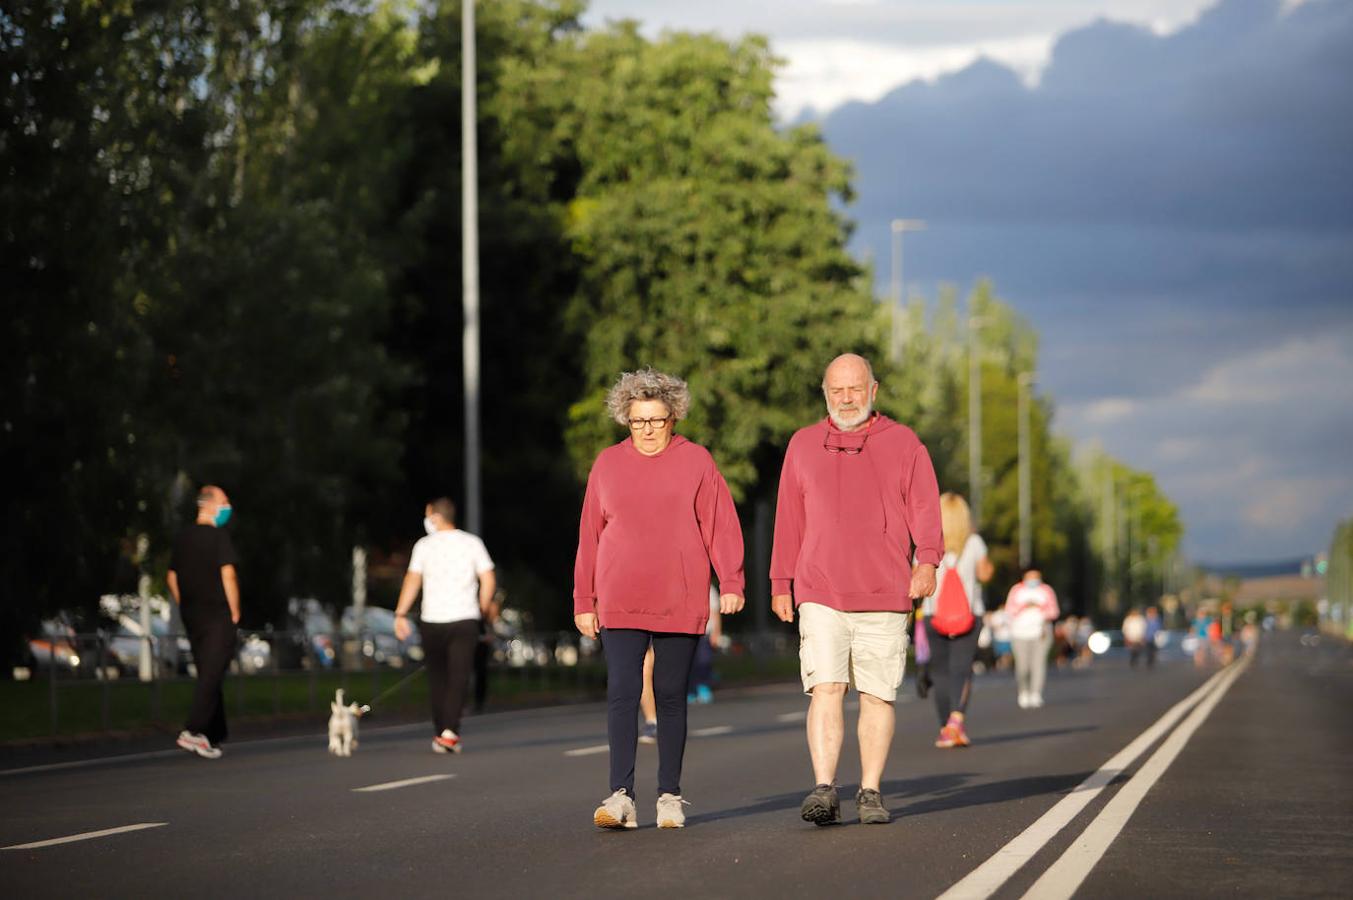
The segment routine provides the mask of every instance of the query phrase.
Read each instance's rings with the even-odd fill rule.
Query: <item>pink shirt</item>
[[[927,450],[912,430],[880,414],[866,430],[842,432],[827,419],[798,431],[790,441],[780,479],[770,573],[773,596],[793,593],[796,604],[815,602],[843,611],[909,611],[913,606],[909,591],[913,550],[918,563],[937,565],[944,554],[936,476]],[[823,445],[862,449],[860,453],[832,452]]]
[[[580,523],[574,578],[574,615],[596,611],[603,627],[697,634],[705,631],[710,609],[711,564],[722,593],[744,594],[743,549],[741,526],[728,488],[709,451],[677,434],[660,454],[645,457],[628,438],[600,453],[589,474]]]

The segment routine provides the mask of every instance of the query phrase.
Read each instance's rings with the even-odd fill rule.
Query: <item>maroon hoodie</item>
[[[596,611],[603,627],[695,634],[704,633],[710,612],[709,592],[711,563],[717,575],[721,593],[744,594],[743,545],[740,523],[728,488],[709,451],[677,434],[663,451],[651,457],[638,452],[630,438],[601,451],[589,474],[581,517],[574,577],[574,615]]]
[[[780,479],[770,572],[773,596],[792,593],[796,604],[813,602],[844,611],[907,611],[913,608],[909,593],[913,549],[918,563],[937,565],[944,553],[936,476],[928,452],[912,430],[878,414],[869,426],[847,432],[839,429],[827,419],[799,430],[790,440]],[[832,452],[826,447],[861,448],[861,453]]]

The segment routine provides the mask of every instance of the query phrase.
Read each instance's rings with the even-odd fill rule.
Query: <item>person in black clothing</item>
[[[236,626],[240,617],[240,601],[233,544],[224,528],[233,511],[226,493],[218,486],[206,485],[197,496],[197,519],[176,536],[167,579],[171,594],[179,606],[198,674],[188,719],[176,742],[182,748],[209,760],[221,757],[220,744],[228,737],[222,684],[236,649]]]

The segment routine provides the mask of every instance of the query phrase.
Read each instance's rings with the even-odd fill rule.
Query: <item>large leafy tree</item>
[[[600,400],[620,371],[650,364],[688,378],[694,401],[684,432],[712,449],[738,500],[772,487],[781,449],[794,430],[822,414],[817,386],[827,360],[845,349],[871,353],[878,344],[875,307],[864,285],[862,270],[844,249],[849,230],[831,200],[849,198],[849,171],[810,127],[777,131],[771,117],[773,57],[759,38],[730,43],[708,36],[675,35],[650,43],[629,24],[587,36],[566,67],[574,102],[563,112],[583,176],[569,208],[568,233],[582,269],[570,321],[583,338],[584,390],[573,406],[568,442],[579,472],[585,472],[596,452],[619,437]]]

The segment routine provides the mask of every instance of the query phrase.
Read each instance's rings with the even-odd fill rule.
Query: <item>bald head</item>
[[[823,389],[827,388],[828,382],[832,377],[854,379],[863,378],[866,384],[871,385],[875,383],[872,367],[866,358],[854,353],[844,353],[833,359],[828,365],[824,373],[823,382]]]
[[[870,364],[865,358],[857,354],[847,353],[837,357],[826,368],[822,386],[831,420],[838,428],[848,431],[856,429],[868,421],[872,413],[877,387]]]

